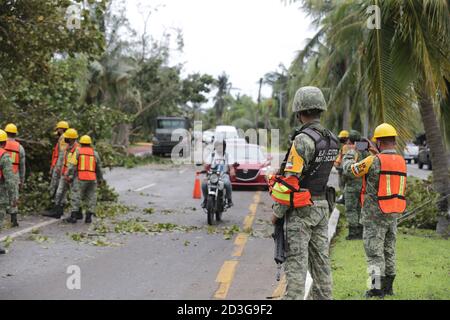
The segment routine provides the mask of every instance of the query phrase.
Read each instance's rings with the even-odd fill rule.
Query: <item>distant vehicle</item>
[[[247,143],[246,139],[242,138],[231,138],[229,139],[225,139],[225,141],[227,145],[236,144],[245,144]]]
[[[214,135],[214,141],[222,141],[225,139],[234,139],[239,138],[238,132],[236,128],[234,126],[220,125],[216,127]]]
[[[228,145],[226,151],[229,156],[229,160],[230,164],[233,164],[234,170],[231,170],[230,175],[230,180],[233,186],[267,186],[266,175],[270,174],[271,167],[270,166],[272,157],[265,154],[260,146],[253,144],[240,143]]]
[[[414,164],[418,162],[419,152],[419,146],[416,145],[412,143],[407,143],[404,150],[404,158],[408,163],[412,163],[414,160]]]
[[[430,148],[428,147],[426,143],[425,144],[420,146],[419,148],[418,159],[417,164],[418,162],[418,168],[421,169],[422,169],[424,164],[427,165],[429,170],[432,170],[432,167],[430,153]]]
[[[188,119],[183,117],[157,117],[156,122],[156,130],[153,139],[152,154],[158,156],[171,153],[174,146],[175,146],[181,141],[182,137],[175,141],[172,141],[172,135],[174,131],[178,129],[182,129],[189,130],[190,127]]]
[[[209,144],[213,142],[214,140],[214,130],[206,130],[205,132],[204,130],[202,137],[202,141],[207,144]]]

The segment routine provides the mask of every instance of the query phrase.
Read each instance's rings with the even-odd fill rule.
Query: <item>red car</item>
[[[267,186],[266,177],[265,179],[266,174],[269,174],[271,161],[271,156],[267,156],[262,150],[260,146],[253,144],[238,143],[234,144],[227,144],[227,148],[226,150],[229,156],[229,163],[234,165],[230,173],[230,179],[233,186]]]

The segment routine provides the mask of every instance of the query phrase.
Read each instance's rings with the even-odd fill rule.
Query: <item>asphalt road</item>
[[[119,168],[106,173],[107,180],[120,195],[121,202],[132,207],[131,213],[116,218],[117,222],[138,218],[147,223],[172,223],[176,230],[148,234],[135,232],[120,234],[113,231],[115,223],[101,240],[108,242],[106,246],[97,246],[92,243],[98,233],[94,228],[95,224],[88,226],[83,223],[72,225],[57,223],[43,228],[38,235],[26,234],[14,240],[10,246],[8,254],[0,256],[0,299],[265,299],[273,295],[279,284],[275,279],[276,267],[273,261],[273,241],[270,236],[272,229],[269,222],[272,202],[265,191],[251,189],[233,191],[235,206],[224,214],[223,221],[213,228],[207,226],[205,213],[200,209],[200,200],[192,199],[195,170],[193,166],[151,165],[132,169]],[[68,273],[68,266],[78,266],[80,271],[80,289],[68,289],[67,282],[72,275]],[[408,168],[409,174],[425,178],[430,171],[420,170],[411,164]],[[73,241],[72,234],[88,234],[87,241]],[[337,175],[333,169],[329,184],[337,186]],[[33,218],[22,224],[32,225],[42,219]],[[226,234],[234,225],[236,230],[227,241]],[[143,209],[154,208],[154,214],[145,214]],[[250,237],[243,233],[245,228],[251,231]]]
[[[74,241],[70,236],[75,233],[95,234],[93,227],[80,223],[73,225],[59,223],[43,228],[38,236],[49,238],[42,242],[30,239],[31,233],[13,240],[7,255],[0,256],[0,299],[210,299],[214,298],[229,299],[264,299],[272,295],[278,284],[275,279],[276,268],[273,261],[273,241],[270,237],[271,229],[269,222],[272,206],[266,191],[240,190],[234,192],[234,207],[224,214],[223,221],[214,228],[207,228],[205,214],[200,208],[200,200],[192,199],[195,167],[191,166],[181,167],[152,165],[131,169],[115,169],[107,174],[107,180],[119,193],[122,202],[133,206],[132,212],[117,219],[125,221],[135,218],[145,219],[152,223],[173,223],[183,230],[147,234],[141,233],[120,234],[112,232],[106,234],[106,239],[111,245],[100,247],[88,243]],[[71,274],[67,273],[68,266],[79,266],[81,273],[81,289],[68,290],[66,283]],[[253,234],[247,238],[238,231],[228,241],[223,234],[233,226],[238,226],[241,230],[250,226]],[[156,211],[152,214],[145,214],[142,210],[151,207]]]

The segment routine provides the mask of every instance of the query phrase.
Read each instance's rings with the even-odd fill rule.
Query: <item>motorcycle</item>
[[[207,174],[207,190],[208,190],[206,202],[206,206],[204,209],[205,213],[207,213],[207,221],[209,225],[213,225],[215,220],[216,222],[220,222],[222,218],[222,214],[227,210],[226,201],[226,191],[223,179],[224,174],[223,170],[217,169],[210,169],[209,171],[205,171],[201,172]]]

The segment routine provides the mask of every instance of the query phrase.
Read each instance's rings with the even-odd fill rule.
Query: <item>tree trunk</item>
[[[363,110],[361,115],[362,131],[362,135],[365,137],[370,138],[369,135],[369,104],[367,95],[364,94],[363,101],[364,105],[363,106]]]
[[[342,129],[345,130],[349,130],[351,129],[350,124],[351,113],[350,112],[350,97],[346,97],[345,100],[344,110],[343,114],[343,118]]]
[[[443,196],[450,194],[450,185],[449,166],[446,156],[446,152],[441,133],[436,116],[433,104],[433,100],[424,87],[419,82],[414,85],[418,96],[419,107],[425,131],[428,147],[429,145],[430,151],[431,161],[433,169],[433,188]],[[447,199],[438,204],[440,212],[436,229],[436,232],[444,236],[449,236],[449,227],[450,223],[449,214],[449,200]]]
[[[130,143],[129,138],[130,137],[131,125],[128,123],[123,123],[116,126],[112,139],[113,145],[119,145],[123,146],[128,147]]]

